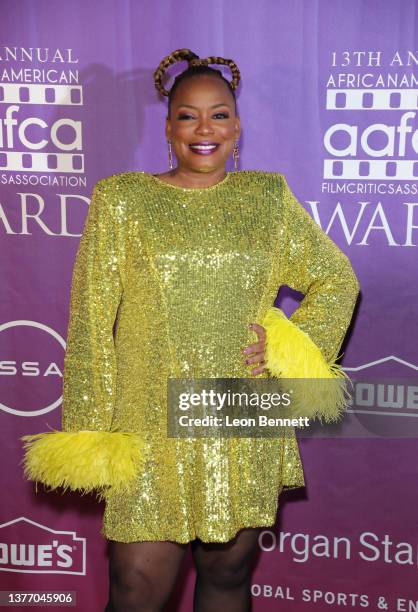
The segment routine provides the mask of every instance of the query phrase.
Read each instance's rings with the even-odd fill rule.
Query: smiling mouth
[[[219,143],[214,143],[206,142],[204,143],[193,143],[189,145],[189,148],[195,153],[201,155],[209,155],[216,151],[219,147]]]

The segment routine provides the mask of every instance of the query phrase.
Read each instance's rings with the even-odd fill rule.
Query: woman
[[[102,534],[110,541],[110,597],[107,611],[161,610],[172,589],[189,541],[196,566],[195,609],[204,612],[223,606],[228,612],[250,610],[250,571],[260,527],[274,525],[280,491],[305,485],[296,437],[276,438],[167,438],[167,382],[169,378],[242,378],[253,376],[344,378],[335,361],[353,312],[359,286],[348,259],[323,232],[294,197],[283,175],[275,172],[224,170],[231,152],[237,162],[240,125],[234,93],[241,75],[233,61],[215,57],[201,59],[188,49],[178,50],[163,59],[154,75],[156,88],[169,98],[166,132],[168,142],[170,170],[160,175],[126,171],[100,180],[95,186],[74,268],[67,344],[64,366],[63,431],[26,437],[26,474],[52,487],[64,485],[76,490],[99,492],[106,500]],[[282,283],[306,294],[303,301],[289,320],[272,303]],[[169,64],[186,59],[189,67],[177,77],[169,92],[162,86],[162,77]],[[344,404],[343,393],[312,415],[331,421],[339,418]],[[228,64],[233,74],[232,82],[207,64]],[[173,150],[178,164],[173,168]]]

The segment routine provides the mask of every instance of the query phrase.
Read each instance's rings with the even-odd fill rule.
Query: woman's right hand
[[[265,362],[265,353],[266,331],[263,326],[255,322],[255,323],[250,324],[250,328],[255,331],[258,336],[259,341],[248,346],[242,349],[244,355],[254,354],[252,356],[246,357],[245,362],[246,365],[255,363],[261,366],[254,368],[251,372],[252,375],[256,375],[266,371]]]

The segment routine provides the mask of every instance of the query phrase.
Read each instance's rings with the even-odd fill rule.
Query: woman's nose
[[[213,132],[213,128],[208,120],[202,118],[198,123],[197,127],[197,131],[200,133],[211,133]]]

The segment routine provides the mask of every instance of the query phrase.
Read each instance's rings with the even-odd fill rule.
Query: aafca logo
[[[385,53],[381,51],[361,51],[353,50],[331,53],[330,71],[326,76],[326,109],[331,112],[334,122],[326,131],[323,140],[325,149],[329,157],[324,160],[323,177],[327,179],[375,181],[416,181],[415,167],[418,141],[417,119],[417,94],[414,70],[416,59],[412,54],[396,51]]]
[[[63,531],[57,531],[22,516],[7,523],[0,525],[0,571],[9,572],[50,574],[69,574],[86,575],[86,538],[77,538],[75,532]]]
[[[10,46],[1,49],[0,61],[1,67],[0,90],[0,164],[2,171],[14,171],[30,173],[79,174],[84,172],[84,163],[82,123],[78,118],[78,110],[83,107],[83,85],[79,83],[80,75],[75,65],[80,61],[73,57],[71,49],[41,49],[42,55],[32,48]],[[37,72],[42,75],[42,83],[33,83],[31,76]]]

